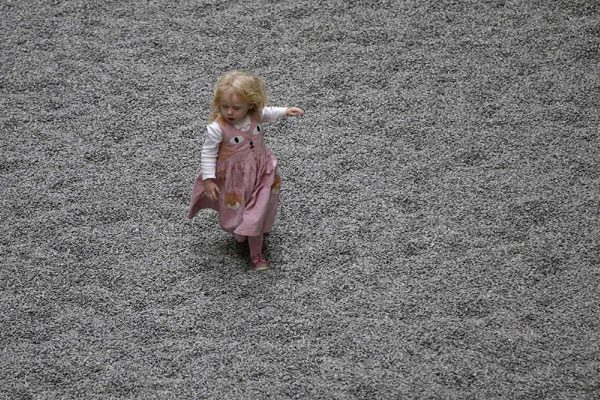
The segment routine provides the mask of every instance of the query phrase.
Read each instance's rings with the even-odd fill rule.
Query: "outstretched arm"
[[[288,107],[290,108],[282,107],[264,107],[262,111],[260,118],[260,122],[266,123],[275,121],[291,116],[304,116],[304,111],[297,107]]]
[[[291,116],[298,117],[303,117],[304,113],[305,112],[301,109],[297,107],[291,107],[286,109],[286,116],[291,117]]]

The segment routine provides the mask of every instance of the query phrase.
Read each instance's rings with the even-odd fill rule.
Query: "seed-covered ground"
[[[0,397],[8,399],[392,399],[597,398],[600,388],[600,77],[600,8],[595,0],[385,1],[171,1],[3,1],[0,8]],[[274,231],[266,238],[266,255],[274,267],[266,273],[249,272],[246,250],[218,226],[215,213],[204,210],[192,221],[185,219],[192,185],[200,166],[200,155],[213,87],[219,75],[233,69],[253,71],[265,80],[272,105],[302,107],[307,115],[266,125],[266,140],[277,156],[282,175],[281,200]]]

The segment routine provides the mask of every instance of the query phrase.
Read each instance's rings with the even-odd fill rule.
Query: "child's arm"
[[[297,107],[291,107],[286,109],[286,116],[303,117],[304,113],[305,112],[301,109]]]
[[[203,180],[204,191],[207,197],[213,201],[217,201],[218,197],[218,196],[221,192],[217,184],[214,179],[210,178]]]
[[[297,107],[286,108],[284,107],[266,107],[262,109],[261,116],[261,122],[272,122],[281,119],[285,118],[287,116],[304,116],[304,111]]]
[[[212,200],[217,200],[217,197],[220,191],[215,181],[216,173],[216,159],[217,161],[219,147],[222,140],[222,133],[218,123],[212,123],[207,126],[207,135],[202,150],[201,167],[205,194]]]

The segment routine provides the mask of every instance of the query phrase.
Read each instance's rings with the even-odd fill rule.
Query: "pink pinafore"
[[[242,236],[257,236],[272,230],[279,198],[280,176],[277,165],[277,160],[264,141],[262,127],[257,120],[252,119],[251,128],[244,132],[219,118],[218,122],[222,131],[222,139],[219,150],[216,166],[216,182],[221,192],[216,202],[211,200],[204,194],[202,174],[198,176],[194,184],[188,218],[193,218],[201,208],[211,208],[219,212],[219,221],[223,229],[234,234]]]

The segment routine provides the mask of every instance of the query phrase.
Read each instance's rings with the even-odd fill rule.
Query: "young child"
[[[271,231],[274,220],[279,198],[280,177],[276,158],[264,142],[262,124],[291,116],[303,116],[304,112],[301,108],[264,107],[267,100],[265,85],[255,74],[234,71],[225,74],[218,80],[211,106],[212,111],[201,155],[201,171],[194,184],[188,218],[193,218],[201,208],[211,208],[219,212],[219,220],[223,229],[232,233],[240,243],[248,240],[251,263],[254,270],[261,271],[271,267],[262,254],[263,234]]]

